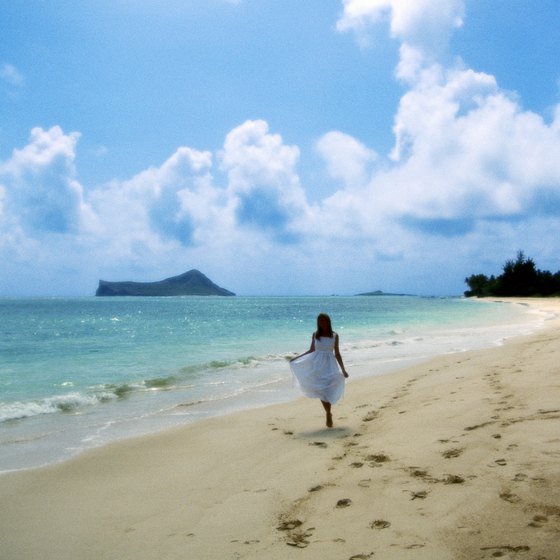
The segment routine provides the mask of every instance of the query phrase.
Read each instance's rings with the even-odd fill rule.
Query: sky
[[[99,280],[155,281],[197,268],[219,285],[240,295],[348,295],[377,290],[424,295],[460,295],[467,288],[464,279],[474,273],[500,274],[504,263],[522,250],[541,270],[560,271],[560,2],[553,0],[107,0],[72,2],[61,0],[0,1],[0,296],[93,296]]]

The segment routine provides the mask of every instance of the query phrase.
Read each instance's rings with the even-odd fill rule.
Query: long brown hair
[[[333,334],[331,320],[328,314],[324,313],[320,313],[317,318],[317,330],[315,334],[316,339],[320,339],[323,335],[328,338],[332,338]],[[325,319],[328,323],[328,327],[324,329],[321,328],[320,323],[321,319]]]

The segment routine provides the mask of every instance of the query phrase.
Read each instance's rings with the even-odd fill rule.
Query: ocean
[[[525,306],[459,298],[434,298],[407,296],[240,297],[58,298],[0,299],[0,472],[30,468],[62,461],[84,450],[124,438],[145,434],[241,409],[288,401],[301,396],[292,380],[288,359],[308,349],[318,312],[328,312],[340,337],[342,356],[352,379],[383,374],[433,355],[495,345],[512,336],[529,333],[539,328],[547,318]]]

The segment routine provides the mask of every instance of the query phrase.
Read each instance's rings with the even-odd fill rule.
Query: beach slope
[[[560,553],[560,323],[552,318],[541,332],[493,348],[436,357],[392,374],[348,382],[345,398],[334,407],[335,428],[326,429],[320,403],[307,399],[218,418],[152,436],[117,443],[85,453],[60,465],[0,476],[0,555],[7,560],[48,560],[283,559],[361,560],[370,558],[427,560],[504,558],[554,560]],[[559,300],[530,300],[527,304],[559,313]],[[350,354],[345,359],[352,375]]]

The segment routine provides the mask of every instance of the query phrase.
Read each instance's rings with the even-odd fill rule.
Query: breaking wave
[[[75,414],[84,408],[127,399],[131,394],[187,388],[202,384],[206,385],[224,382],[214,378],[215,372],[220,372],[224,373],[228,370],[253,368],[268,362],[278,360],[287,360],[286,356],[280,355],[270,355],[260,358],[250,356],[232,360],[214,360],[208,363],[183,367],[174,375],[166,375],[159,377],[153,377],[137,382],[110,383],[94,387],[83,392],[78,391],[37,399],[7,403],[0,403],[0,423],[9,421],[20,420],[41,415],[58,413],[69,414]]]

